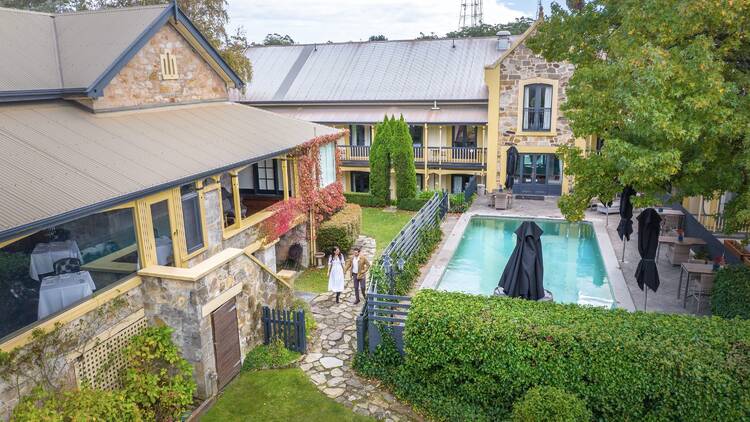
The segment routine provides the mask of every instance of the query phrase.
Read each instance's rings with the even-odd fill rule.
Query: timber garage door
[[[213,334],[218,383],[219,390],[224,388],[233,377],[238,374],[241,368],[241,360],[237,314],[235,298],[232,298],[212,313]]]

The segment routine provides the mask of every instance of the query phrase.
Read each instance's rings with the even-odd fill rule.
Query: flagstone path
[[[383,389],[376,383],[363,379],[356,375],[352,367],[353,359],[356,352],[356,318],[361,309],[362,303],[354,305],[354,295],[352,281],[348,280],[344,291],[341,295],[339,304],[335,304],[335,294],[329,292],[318,295],[311,302],[312,313],[317,323],[317,329],[308,347],[308,352],[300,363],[301,368],[322,392],[336,401],[352,408],[354,412],[381,420],[396,421],[423,420],[408,407],[402,404],[392,395]],[[354,245],[361,248],[361,253],[372,262],[375,256],[376,244],[374,239],[360,235]]]

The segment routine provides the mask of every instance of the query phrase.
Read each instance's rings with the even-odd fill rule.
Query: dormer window
[[[173,80],[178,79],[178,74],[176,62],[176,57],[172,54],[170,50],[165,50],[165,52],[160,55],[161,61],[161,74],[163,80]]]

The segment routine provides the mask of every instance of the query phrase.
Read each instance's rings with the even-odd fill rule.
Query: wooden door
[[[232,298],[212,313],[212,320],[214,344],[218,385],[219,389],[223,389],[239,372],[241,368],[241,358],[239,342],[239,333],[235,298]]]

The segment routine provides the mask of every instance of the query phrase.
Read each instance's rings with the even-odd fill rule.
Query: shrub
[[[455,194],[449,194],[449,212],[454,213],[463,213],[468,209],[469,205],[466,201],[464,193],[459,193]]]
[[[559,388],[547,386],[532,387],[521,399],[513,405],[512,422],[545,422],[549,421],[568,422],[578,422],[591,420],[592,416],[590,412],[582,401],[574,395],[566,392]]]
[[[247,371],[266,369],[275,369],[288,367],[300,357],[299,353],[287,349],[281,339],[276,339],[268,345],[261,345],[257,346],[248,352],[243,363],[242,370]]]
[[[417,211],[421,209],[430,199],[412,198],[402,198],[397,201],[397,207],[400,209],[410,211]]]
[[[122,392],[97,390],[87,388],[61,393],[54,393],[38,388],[29,395],[23,398],[15,408],[10,420],[14,422],[91,421],[138,422],[144,420],[138,407],[126,398]]]
[[[744,266],[736,265],[726,267],[717,273],[711,297],[712,311],[713,315],[720,316],[726,318],[733,318],[738,317],[744,319],[750,319],[750,268]]]
[[[348,252],[356,240],[361,230],[361,209],[359,205],[353,204],[347,204],[344,208],[335,214],[328,220],[322,223],[318,229],[317,234],[318,249],[330,254],[335,246],[339,246],[342,252]]]
[[[370,171],[369,176],[369,184],[370,194],[378,200],[387,203],[390,199],[390,170],[391,166],[390,147],[390,141],[392,136],[391,121],[386,115],[383,122],[377,124],[375,128],[375,138],[370,149],[369,162]]]
[[[408,125],[402,116],[397,120],[392,120],[393,130],[393,138],[390,144],[390,149],[391,161],[395,171],[396,181],[396,196],[398,201],[415,198],[417,193],[416,174],[413,142],[410,134]]]
[[[367,378],[373,378],[383,380],[390,384],[395,382],[398,372],[403,362],[403,357],[397,348],[395,341],[388,328],[384,325],[380,323],[376,323],[375,327],[380,330],[382,342],[376,348],[373,354],[366,352],[359,353],[355,355],[353,365],[354,369],[361,375]]]
[[[357,204],[361,206],[368,207],[376,207],[380,208],[384,207],[389,204],[382,198],[376,197],[368,193],[349,192],[345,192],[344,195],[346,199],[347,203]]]
[[[172,329],[165,327],[149,327],[133,338],[123,352],[126,362],[126,366],[122,378],[123,390],[127,398],[138,406],[146,420],[175,420],[192,402],[192,397],[196,386],[192,376],[192,369],[188,362],[182,358],[179,350],[171,338]]]
[[[513,404],[535,385],[551,385],[574,394],[585,402],[597,420],[740,420],[750,418],[750,325],[749,321],[623,311],[511,299],[422,290],[413,299],[405,334],[406,359],[395,384],[397,394],[439,419],[464,420],[502,420],[509,416]]]

